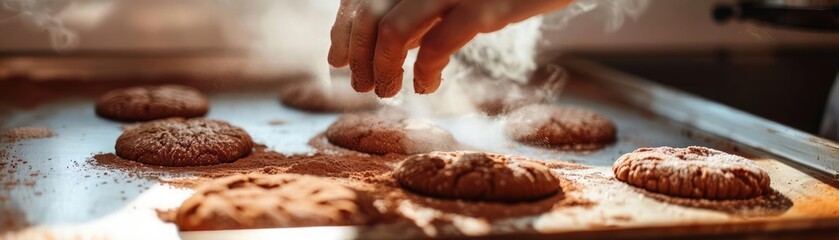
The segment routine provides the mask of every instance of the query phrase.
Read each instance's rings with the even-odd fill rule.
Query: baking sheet
[[[44,103],[23,108],[7,102],[3,108],[2,127],[46,126],[58,134],[51,138],[0,142],[0,149],[5,149],[3,182],[0,222],[8,223],[0,231],[8,237],[48,236],[90,238],[151,239],[272,238],[278,236],[309,236],[317,238],[378,238],[418,236],[399,226],[310,228],[193,232],[178,232],[175,226],[158,220],[155,209],[176,207],[191,194],[191,190],[178,189],[123,172],[96,168],[86,161],[94,154],[111,152],[124,124],[99,118],[93,112],[93,94],[68,94],[69,97],[53,97]],[[791,230],[815,227],[837,227],[839,190],[827,175],[820,175],[818,168],[806,168],[782,155],[715,135],[682,118],[672,119],[608,92],[608,86],[579,74],[573,76],[559,102],[593,109],[615,120],[618,130],[618,142],[602,150],[585,153],[556,151],[524,146],[508,140],[500,132],[501,122],[472,115],[432,119],[453,134],[462,143],[490,151],[547,159],[570,160],[595,167],[588,173],[577,173],[579,178],[586,174],[610,174],[611,163],[622,154],[644,146],[706,146],[743,155],[756,160],[773,178],[772,187],[792,203],[780,213],[769,216],[743,217],[712,210],[663,203],[633,191],[625,185],[616,185],[579,193],[603,200],[594,208],[571,209],[553,216],[538,216],[528,222],[542,227],[525,233],[541,236],[600,236],[608,238],[630,233],[635,229],[675,229],[673,235],[707,233],[739,233],[753,231]],[[265,144],[271,150],[289,154],[313,152],[307,141],[324,130],[339,115],[305,113],[283,107],[276,99],[276,85],[265,82],[266,86],[228,91],[221,87],[209,92],[212,109],[207,117],[226,120],[247,130],[257,143]],[[487,232],[477,229],[472,235],[517,234],[515,230],[503,234],[493,230]],[[753,226],[724,231],[724,225]],[[835,153],[820,151],[820,156],[835,159]],[[8,90],[11,83],[0,81],[0,88]],[[16,171],[8,171],[9,163],[15,163]],[[657,102],[678,100],[650,98]],[[624,216],[632,216],[632,221],[621,221]],[[285,121],[283,125],[271,124],[278,120]],[[634,231],[640,236],[651,231]]]

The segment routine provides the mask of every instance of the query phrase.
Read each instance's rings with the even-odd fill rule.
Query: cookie
[[[522,107],[509,114],[506,123],[505,132],[508,136],[516,141],[532,145],[571,150],[588,150],[601,148],[616,141],[616,128],[612,121],[606,117],[593,111],[575,107],[565,106],[557,106],[545,104],[539,104]]]
[[[402,111],[391,109],[383,109],[375,112],[368,112],[344,114],[327,129],[325,135],[330,143],[345,148],[366,153],[379,154],[395,153],[400,154],[410,154],[425,153],[433,151],[452,150],[458,145],[451,134],[430,122],[410,118]]]
[[[744,199],[758,197],[771,192],[769,175],[749,159],[708,148],[691,146],[687,148],[660,147],[656,148],[641,148],[620,157],[613,165],[613,170],[616,178],[631,185],[651,191],[677,197],[704,199]]]
[[[377,214],[370,200],[362,193],[339,184],[330,182],[322,178],[292,174],[268,175],[252,174],[250,175],[235,175],[217,179],[199,187],[194,195],[184,201],[177,211],[175,223],[181,231],[265,228],[319,226],[358,225],[368,224]]]
[[[488,76],[481,71],[469,73],[475,76],[463,78],[464,86],[469,86],[463,90],[471,100],[476,109],[490,116],[506,115],[524,106],[535,104],[545,104],[557,101],[560,94],[564,88],[568,77],[564,69],[555,65],[547,64],[535,70],[530,76],[517,80]],[[491,78],[494,81],[486,81]]]
[[[554,195],[561,191],[560,182],[542,163],[528,159],[524,157],[496,154],[475,152],[434,152],[429,154],[415,155],[407,158],[401,163],[396,171],[395,176],[400,186],[411,191],[424,195],[435,197],[468,200],[513,202],[539,199]]]
[[[223,121],[198,118],[191,119],[175,118],[147,122],[125,131],[117,140],[115,148],[118,156],[122,158],[147,164],[167,166],[189,166],[210,165],[234,161],[249,154],[254,145],[252,138],[242,129]]]
[[[534,104],[540,103],[539,99],[527,98],[496,98],[494,99],[488,99],[484,101],[478,102],[475,104],[477,109],[482,112],[489,116],[497,116],[506,114],[522,107]]]
[[[353,90],[350,84],[349,78],[333,78],[333,81],[329,85],[316,81],[309,80],[305,81],[296,81],[291,83],[285,84],[281,90],[280,95],[280,101],[286,106],[300,110],[310,112],[352,112],[377,109],[380,105],[376,97],[373,93],[358,93]]]
[[[95,110],[99,116],[115,120],[126,121],[146,121],[174,117],[181,117],[188,118],[204,116],[208,112],[209,106],[208,99],[202,93],[195,89],[190,87],[178,85],[163,85],[159,86],[143,86],[126,88],[113,90],[101,96],[96,102]]]
[[[473,83],[469,84],[469,88],[464,89],[468,94],[468,96],[478,111],[482,112],[490,116],[496,116],[508,114],[522,107],[534,104],[546,103],[552,98],[545,96],[544,92],[533,88],[505,81],[487,81],[483,78],[472,79]]]

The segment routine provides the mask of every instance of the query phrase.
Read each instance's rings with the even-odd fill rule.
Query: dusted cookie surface
[[[183,231],[237,229],[289,227],[350,225],[368,224],[376,212],[369,200],[359,192],[321,178],[294,174],[264,175],[250,174],[252,175],[235,175],[215,180],[199,187],[194,195],[184,201],[177,211],[175,224]]]
[[[687,148],[660,147],[656,148],[642,148],[626,154],[619,158],[613,165],[613,170],[616,178],[631,185],[651,191],[678,197],[713,199],[742,199],[758,197],[771,192],[769,175],[749,159],[708,148],[691,146]]]
[[[100,116],[111,119],[125,121],[144,121],[174,117],[181,117],[188,118],[204,116],[208,111],[209,107],[209,103],[207,99],[202,93],[195,89],[190,87],[178,85],[162,85],[160,86],[143,86],[126,88],[113,90],[101,96],[96,102],[96,113]]]
[[[556,106],[545,104],[538,104],[520,108],[511,113],[507,119],[505,131],[509,137],[517,141],[527,144],[565,149],[586,150],[601,148],[606,145],[612,143],[616,140],[616,129],[612,121],[602,115],[592,111],[580,108],[565,106]]]
[[[375,95],[371,93],[358,93],[353,90],[348,79],[333,79],[331,85],[327,86],[322,83],[315,81],[299,81],[287,84],[281,89],[280,96],[280,101],[285,105],[297,109],[310,112],[351,112],[376,109],[380,106]]]
[[[249,154],[254,145],[250,136],[242,129],[223,121],[198,118],[193,119],[171,118],[143,123],[138,126],[125,131],[116,141],[116,155],[122,158],[147,164],[167,166],[189,166],[210,165],[234,161]]]
[[[395,175],[398,182],[402,187],[417,193],[435,197],[470,200],[501,201],[509,202],[531,200],[547,197],[555,194],[561,191],[560,181],[541,163],[522,157],[497,154],[473,152],[434,152],[429,154],[414,155],[405,159],[398,168]]]
[[[367,153],[380,154],[394,153],[403,154],[413,154],[444,150],[452,150],[457,144],[452,135],[448,132],[429,122],[410,118],[403,112],[391,109],[383,109],[375,112],[352,113],[343,115],[326,130],[326,136],[329,142],[345,148]]]

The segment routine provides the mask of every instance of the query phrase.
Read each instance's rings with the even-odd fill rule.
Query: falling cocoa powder
[[[28,139],[43,138],[47,138],[52,137],[56,135],[50,128],[38,126],[28,126],[24,127],[21,127],[6,129],[2,131],[2,134],[0,134],[0,137],[11,140],[11,141]]]

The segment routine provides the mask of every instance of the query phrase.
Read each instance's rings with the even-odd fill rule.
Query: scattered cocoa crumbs
[[[2,183],[4,191],[5,190],[10,191],[20,184],[20,181],[16,179],[10,179],[8,180],[7,180]]]
[[[2,194],[0,194],[0,233],[18,230],[32,225],[26,219],[25,213],[12,204],[4,204],[12,199],[10,194],[13,189],[20,187],[29,188],[33,188],[40,173],[36,172],[22,176],[17,173],[21,170],[27,170],[31,171],[32,167],[29,162],[19,158],[5,151],[0,151],[0,171],[0,187]],[[33,191],[34,196],[39,196],[44,193],[41,191]]]
[[[20,127],[7,129],[3,130],[0,134],[1,137],[13,141],[18,140],[40,138],[47,138],[55,136],[55,133],[50,129],[46,127],[34,126],[28,126],[26,127]]]
[[[269,125],[274,126],[278,126],[283,125],[287,123],[285,120],[280,119],[276,119],[268,122]]]

